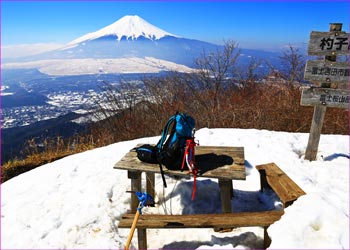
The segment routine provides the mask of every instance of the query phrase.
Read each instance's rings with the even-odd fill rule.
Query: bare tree
[[[115,141],[122,139],[132,138],[135,133],[134,121],[136,116],[140,115],[135,108],[139,102],[141,102],[144,98],[141,88],[133,83],[120,81],[118,84],[112,84],[104,82],[101,88],[101,93],[98,95],[92,96],[96,105],[96,109],[93,114],[95,119],[101,121],[103,119],[104,129],[109,132],[109,136],[114,138],[110,140]]]
[[[249,84],[255,84],[258,79],[259,79],[258,75],[256,71],[264,62],[268,65],[269,65],[269,63],[262,59],[257,58],[255,57],[251,57],[249,63],[236,70],[235,74],[239,83],[240,83],[240,87],[243,87]]]
[[[278,57],[280,58],[282,67],[283,67],[282,72],[283,77],[290,85],[294,82],[302,83],[303,79],[305,66],[305,57],[300,53],[299,49],[290,45],[288,46],[290,47],[282,52],[282,56]]]
[[[238,49],[237,43],[233,41],[225,41],[223,47],[218,47],[215,51],[211,52],[203,51],[198,59],[195,60],[197,70],[194,75],[194,79],[190,82],[190,86],[196,98],[195,98],[198,103],[203,106],[203,110],[208,111],[208,124],[211,120],[215,123],[221,107],[220,101],[221,95],[223,95],[225,91],[225,86],[228,86],[229,80],[234,75],[236,62],[240,54],[240,49]]]

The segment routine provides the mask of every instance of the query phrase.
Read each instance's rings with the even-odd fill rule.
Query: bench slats
[[[279,197],[283,203],[285,207],[292,204],[296,200],[301,196],[307,194],[289,177],[274,163],[269,163],[267,164],[257,165],[256,168],[259,171],[262,178],[262,189],[266,184],[264,178],[266,178],[267,183],[274,191]]]
[[[137,228],[211,228],[218,227],[222,228],[243,227],[251,227],[255,226],[266,227],[279,220],[283,214],[283,210],[273,210],[275,211],[252,212],[229,213],[223,214],[205,214],[183,215],[167,215],[141,214],[137,223]],[[118,228],[130,228],[134,218],[134,214],[124,214],[121,219]]]

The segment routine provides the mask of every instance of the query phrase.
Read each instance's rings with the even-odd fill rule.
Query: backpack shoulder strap
[[[168,142],[169,141],[165,142],[166,141],[169,129],[169,128],[174,121],[176,124],[176,115],[178,114],[176,114],[169,118],[169,119],[162,132],[161,137],[156,146],[157,153],[161,153],[160,152],[163,146],[163,144]],[[159,165],[162,178],[164,187],[166,188],[167,186],[165,179],[164,173],[161,162],[159,160]],[[175,127],[174,125],[171,133],[174,133],[175,131]]]
[[[164,128],[162,132],[161,137],[156,146],[157,150],[160,151],[165,142],[167,138],[168,132],[170,127],[173,122],[176,122],[176,115],[172,115],[174,116],[170,117]]]

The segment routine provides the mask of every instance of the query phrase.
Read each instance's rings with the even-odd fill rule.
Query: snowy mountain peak
[[[107,36],[116,36],[118,41],[119,41],[123,38],[134,40],[140,37],[144,37],[151,40],[157,40],[165,36],[172,36],[177,37],[177,36],[167,32],[149,23],[140,17],[136,15],[128,15],[123,17],[117,21],[95,32],[87,34],[69,43],[70,45],[80,43],[85,41],[92,40]]]

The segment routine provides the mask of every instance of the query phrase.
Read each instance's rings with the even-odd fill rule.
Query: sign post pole
[[[316,159],[321,132],[323,124],[326,111],[326,106],[319,106],[319,105],[314,107],[314,111],[313,116],[308,142],[305,154],[305,159],[312,161]],[[342,24],[336,23],[334,24],[330,24],[330,30],[331,32],[336,31],[341,31],[342,27]],[[325,59],[329,61],[334,62],[336,61],[336,56],[334,53],[333,55],[325,56]],[[321,83],[321,87],[328,88],[330,87],[330,83]]]

